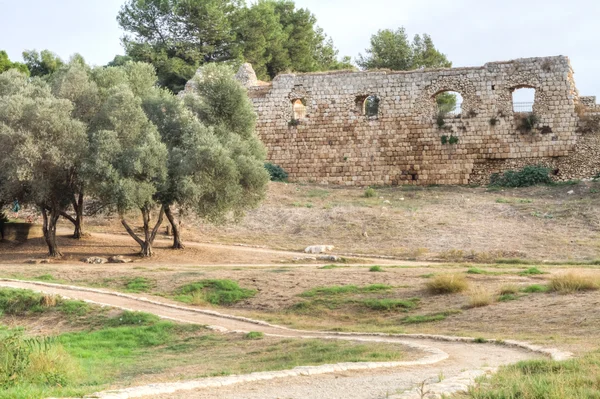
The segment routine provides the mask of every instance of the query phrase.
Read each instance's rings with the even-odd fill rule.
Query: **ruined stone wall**
[[[268,150],[269,161],[283,167],[294,181],[349,185],[448,184],[464,184],[486,181],[491,173],[526,164],[551,163],[572,155],[582,134],[578,129],[577,104],[591,110],[597,107],[592,97],[579,97],[573,78],[573,72],[567,57],[560,56],[488,63],[482,67],[400,72],[395,71],[339,72],[279,75],[268,86],[258,81],[247,63],[238,74],[238,79],[245,82],[258,115],[257,131]],[[536,89],[533,111],[538,120],[530,131],[521,128],[523,115],[513,112],[512,91],[524,87]],[[435,98],[442,91],[454,91],[460,93],[464,100],[461,115],[447,115],[440,120]],[[374,95],[380,100],[377,115],[365,115],[362,103],[366,97]],[[306,106],[305,115],[295,119],[298,100]],[[456,144],[443,143],[442,136],[455,137]]]

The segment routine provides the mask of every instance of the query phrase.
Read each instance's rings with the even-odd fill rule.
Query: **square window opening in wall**
[[[306,102],[304,99],[293,99],[292,102],[293,119],[296,120],[300,120],[306,118],[307,115]]]
[[[355,102],[356,108],[358,113],[362,115],[366,116],[370,118],[377,118],[379,114],[379,108],[380,100],[378,96],[374,95],[362,95],[356,97]]]
[[[534,109],[535,100],[536,94],[536,89],[532,87],[526,86],[519,86],[512,89],[512,93],[513,113],[533,113]]]

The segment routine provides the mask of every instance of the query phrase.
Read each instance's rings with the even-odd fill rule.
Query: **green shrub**
[[[377,193],[375,189],[371,188],[367,188],[364,193],[364,197],[369,198],[373,198],[377,196]]]
[[[552,180],[549,175],[551,169],[540,165],[529,165],[518,171],[507,171],[501,175],[496,173],[491,176],[490,185],[494,186],[514,188],[515,187],[527,187],[542,184],[553,184]]]
[[[231,305],[254,296],[257,291],[239,287],[238,283],[231,280],[204,280],[199,282],[188,284],[181,287],[177,292],[178,296],[174,298],[183,302],[190,303],[194,301],[194,296],[201,296],[205,301],[214,305]]]
[[[288,173],[281,167],[280,166],[269,163],[265,163],[265,167],[269,173],[271,178],[271,181],[282,182],[286,182],[288,178]]]
[[[539,118],[533,113],[529,113],[531,114],[522,115],[519,120],[518,129],[522,131],[523,132],[531,132],[539,122]]]
[[[441,138],[441,144],[444,145],[448,144],[448,136],[446,135],[442,135]]]
[[[379,266],[373,266],[368,270],[371,272],[383,272],[383,269]]]
[[[245,335],[246,340],[247,339],[252,340],[257,340],[262,339],[264,338],[264,334],[261,332],[250,332]]]
[[[22,331],[14,330],[0,330],[0,390],[23,385],[38,384],[50,387],[64,387],[68,385],[79,370],[76,363],[53,338],[44,337],[24,338]]]
[[[459,142],[459,138],[453,135],[452,134],[448,140],[448,143],[451,145],[458,144]]]

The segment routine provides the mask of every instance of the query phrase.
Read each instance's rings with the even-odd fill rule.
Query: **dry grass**
[[[236,225],[214,226],[202,222],[189,215],[184,218],[184,241],[201,241],[255,245],[288,250],[302,250],[309,245],[332,244],[339,253],[367,253],[398,256],[407,259],[440,259],[488,263],[501,258],[514,258],[540,260],[592,260],[598,255],[597,232],[600,227],[600,207],[596,206],[600,197],[600,182],[584,182],[570,187],[577,195],[568,195],[563,186],[506,189],[500,193],[483,188],[455,187],[378,187],[376,198],[364,198],[364,188],[272,183],[265,201]],[[92,231],[105,231],[124,232],[118,218],[102,216],[88,219],[88,228]],[[138,214],[132,214],[132,220],[138,220]],[[503,202],[496,202],[501,194]]]
[[[53,295],[50,295],[47,294],[43,295],[41,300],[41,304],[43,307],[47,307],[51,308],[56,306],[57,304],[57,297]]]
[[[586,273],[568,272],[553,276],[550,281],[549,286],[551,291],[553,291],[565,294],[582,291],[592,291],[600,289],[600,278],[594,275]]]
[[[426,283],[426,287],[431,294],[447,294],[458,293],[466,290],[469,288],[469,284],[464,276],[459,274],[444,274],[442,275],[438,275],[434,277]]]
[[[468,307],[473,308],[484,307],[489,305],[494,302],[494,297],[489,290],[487,290],[483,287],[476,287],[470,291],[469,296],[469,302]]]
[[[501,287],[500,291],[500,295],[514,295],[520,292],[520,289],[518,285],[514,284],[506,284]]]

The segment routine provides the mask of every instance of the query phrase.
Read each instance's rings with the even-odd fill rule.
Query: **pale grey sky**
[[[501,1],[477,0],[295,0],[298,6],[307,8],[315,14],[319,24],[332,39],[342,55],[348,55],[354,58],[368,46],[370,36],[380,29],[404,26],[410,37],[419,32],[431,34],[437,47],[448,56],[455,66],[477,66],[488,62],[535,56],[568,55],[574,68],[577,85],[582,95],[600,95],[600,26],[600,0],[505,0]],[[123,53],[119,40],[122,34],[116,22],[116,15],[124,0],[0,0],[0,50],[5,48],[12,60],[19,60],[23,49],[50,49],[66,59],[75,52],[82,54],[91,64],[104,65],[116,55]]]

